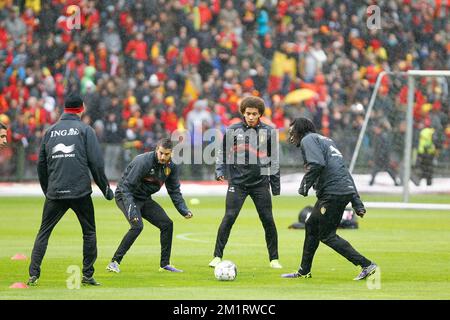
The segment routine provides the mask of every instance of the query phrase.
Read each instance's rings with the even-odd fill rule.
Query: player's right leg
[[[233,186],[229,185],[226,197],[226,209],[225,214],[219,227],[217,236],[216,241],[214,253],[214,258],[209,264],[210,267],[215,267],[220,260],[223,256],[223,252],[229,237],[232,227],[236,220],[248,194],[246,190],[238,186]]]
[[[305,237],[303,249],[301,265],[299,269],[299,273],[303,275],[310,273],[312,267],[312,263],[316,252],[320,242],[319,235],[319,223],[321,203],[318,199],[309,217],[306,221],[305,226]]]
[[[310,215],[307,219],[305,225],[305,237],[301,262],[299,269],[295,272],[291,273],[282,274],[281,277],[286,278],[311,278],[311,272],[312,264],[314,257],[316,251],[320,243],[319,234],[319,223],[321,203],[319,199],[315,205]]]
[[[116,251],[111,261],[120,264],[124,256],[130,248],[137,238],[143,229],[143,223],[141,213],[141,209],[144,203],[140,202],[134,202],[138,209],[138,222],[130,222],[128,218],[126,202],[123,198],[116,198],[116,203],[119,208],[123,213],[126,219],[130,223],[130,228],[123,238]],[[117,272],[117,271],[109,269],[110,265],[108,265],[106,270]]]
[[[40,275],[40,267],[48,245],[48,241],[52,231],[56,225],[68,209],[70,207],[65,200],[54,200],[46,199],[44,205],[41,225],[35,241],[31,256],[31,260],[29,268],[29,274],[30,278],[28,282],[29,285],[36,285]]]

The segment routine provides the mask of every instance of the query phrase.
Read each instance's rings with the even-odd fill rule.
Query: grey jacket
[[[354,194],[354,198],[352,202],[355,208],[361,208],[363,205],[359,197],[354,181],[345,164],[342,155],[336,146],[333,140],[316,133],[309,133],[301,140],[301,150],[306,171],[300,186],[299,193],[303,195],[307,195],[309,188],[314,187],[318,198],[327,195],[343,195]]]
[[[90,172],[94,180],[104,195],[108,194],[109,184],[104,171],[104,163],[101,149],[94,131],[91,127],[83,123],[80,119],[78,115],[72,114],[64,113],[58,122],[49,128],[44,135],[40,150],[37,170],[41,187],[47,198],[52,200],[81,198],[92,193]]]

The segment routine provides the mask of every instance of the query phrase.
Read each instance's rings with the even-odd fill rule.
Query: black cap
[[[81,97],[77,94],[73,93],[71,94],[70,94],[66,97],[64,107],[67,108],[78,108],[82,106],[83,106],[83,101]]]

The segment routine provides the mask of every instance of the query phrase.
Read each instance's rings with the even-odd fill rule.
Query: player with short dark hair
[[[70,94],[65,101],[64,112],[58,122],[49,128],[45,133],[41,145],[37,170],[41,187],[46,197],[43,212],[42,222],[34,244],[29,269],[29,285],[36,285],[41,273],[40,267],[47,248],[49,238],[53,229],[69,208],[75,212],[82,228],[83,238],[83,276],[82,283],[89,285],[100,285],[93,277],[94,271],[94,266],[97,256],[97,248],[94,209],[91,197],[92,190],[90,173],[107,200],[112,200],[114,196],[104,172],[104,163],[100,145],[93,129],[81,121],[81,115],[84,110],[84,102],[78,94]]]
[[[151,195],[159,191],[164,184],[176,208],[184,218],[189,219],[193,217],[192,213],[187,207],[180,191],[179,172],[178,166],[171,161],[173,145],[170,139],[164,138],[157,143],[156,150],[139,155],[129,164],[119,182],[115,193],[116,203],[125,216],[131,227],[122,240],[111,261],[105,269],[119,274],[121,261],[143,229],[143,218],[160,229],[161,254],[160,261],[160,271],[183,272],[170,264],[173,230],[173,222],[159,204],[151,198]]]
[[[6,147],[7,145],[7,126],[1,122],[0,123],[0,150]]]
[[[281,275],[286,278],[310,278],[313,259],[319,243],[323,242],[354,264],[362,267],[362,272],[353,280],[362,280],[376,271],[377,265],[358,253],[348,242],[337,235],[336,230],[342,218],[343,212],[350,201],[358,216],[363,217],[366,211],[358,193],[352,177],[344,163],[343,157],[332,139],[323,136],[317,133],[314,125],[308,118],[296,118],[291,125],[289,133],[289,142],[301,148],[305,169],[305,173],[298,192],[306,197],[310,188],[314,187],[317,197],[317,201],[310,216],[306,221],[306,228],[301,265],[297,272]]]
[[[254,96],[250,96],[243,99],[240,105],[240,110],[244,120],[229,127],[223,139],[222,148],[219,153],[218,162],[216,166],[216,179],[223,182],[227,176],[229,185],[226,197],[226,210],[218,231],[215,247],[213,260],[209,263],[209,267],[214,267],[220,262],[233,225],[238,216],[247,196],[251,197],[255,205],[264,229],[266,242],[269,255],[270,267],[275,268],[283,268],[278,260],[278,239],[276,226],[273,217],[270,187],[274,196],[280,195],[280,176],[278,162],[275,152],[278,146],[278,141],[272,145],[272,136],[276,136],[275,129],[261,122],[260,119],[265,110],[264,100]]]

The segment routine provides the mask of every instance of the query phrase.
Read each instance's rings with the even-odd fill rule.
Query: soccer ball
[[[236,265],[232,262],[228,260],[223,260],[215,267],[214,272],[216,279],[223,281],[231,281],[235,279],[237,275],[237,269]]]

